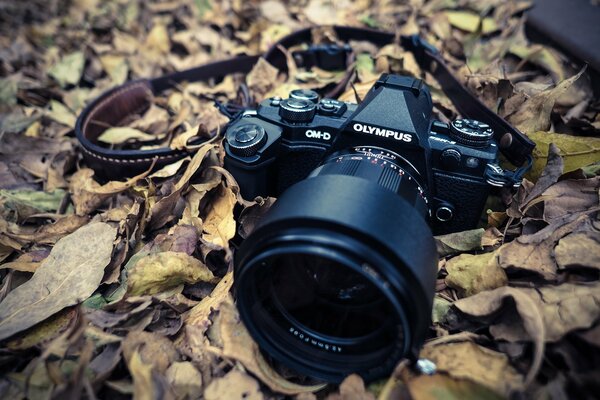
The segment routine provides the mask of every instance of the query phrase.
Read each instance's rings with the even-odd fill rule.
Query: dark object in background
[[[527,35],[533,41],[556,46],[566,53],[591,67],[590,73],[596,95],[600,94],[600,6],[592,4],[592,0],[535,0],[534,5],[527,13]]]
[[[236,253],[235,278],[237,305],[244,323],[261,348],[279,361],[304,374],[322,380],[338,382],[351,373],[357,373],[368,381],[388,375],[402,356],[416,360],[429,326],[437,271],[437,254],[429,224],[435,232],[458,231],[475,227],[491,186],[512,186],[520,184],[520,174],[502,170],[497,164],[498,146],[490,125],[469,119],[455,121],[450,125],[432,120],[432,102],[429,89],[421,80],[403,76],[383,74],[360,105],[319,98],[314,91],[293,90],[288,99],[273,98],[262,101],[257,110],[249,110],[230,124],[225,135],[225,166],[236,179],[245,198],[270,195],[280,197]]]

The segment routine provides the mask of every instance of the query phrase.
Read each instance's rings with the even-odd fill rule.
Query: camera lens
[[[261,348],[274,358],[304,374],[326,381],[338,382],[351,373],[357,373],[367,380],[372,380],[390,373],[401,357],[416,357],[426,334],[430,319],[437,267],[437,255],[434,240],[425,219],[428,211],[426,195],[419,174],[408,161],[384,149],[365,147],[356,147],[333,155],[311,173],[309,177],[286,190],[252,233],[243,243],[236,256],[235,277],[237,305],[244,323]]]

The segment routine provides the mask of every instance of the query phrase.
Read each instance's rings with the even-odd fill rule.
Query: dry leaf
[[[339,387],[339,393],[332,394],[327,397],[327,400],[375,400],[375,396],[367,391],[365,387],[364,383],[361,377],[355,374],[353,374],[345,378],[342,382]]]
[[[570,234],[561,239],[558,244],[554,249],[554,256],[560,269],[579,268],[586,268],[600,270],[600,232],[595,231],[591,232],[579,232]]]
[[[493,18],[485,17],[483,18],[476,14],[468,11],[446,11],[444,12],[450,24],[455,27],[472,33],[481,31],[482,34],[488,34],[497,30],[499,28]]]
[[[57,63],[48,70],[48,74],[57,81],[60,85],[64,87],[70,84],[77,84],[79,81],[83,72],[85,61],[84,52],[78,51],[65,56],[61,61]]]
[[[533,333],[537,336],[542,335],[546,341],[556,342],[572,330],[591,327],[600,315],[600,309],[596,306],[600,298],[600,284],[593,282],[586,284],[575,284],[567,283],[556,286],[547,286],[537,289],[504,287],[491,291],[483,292],[471,297],[454,302],[454,306],[465,313],[474,316],[487,316],[499,310],[503,305],[502,300],[507,297],[511,297],[515,300],[518,312],[523,320],[522,325],[514,323],[511,319],[511,315],[502,315],[490,329],[494,336],[511,341],[530,339],[529,335]],[[543,322],[543,327],[536,327],[541,331],[535,332],[529,332],[528,326],[534,326],[531,317],[532,313],[539,313],[539,317]],[[528,306],[527,313],[523,308]],[[528,301],[520,301],[526,297]],[[527,329],[527,334],[522,328]]]
[[[101,282],[105,267],[109,263],[117,230],[106,223],[94,223],[85,226],[57,242],[50,254],[44,261],[30,280],[8,294],[0,305],[0,340],[30,327],[67,307],[81,302],[91,295]]]
[[[223,348],[221,356],[238,361],[249,371],[257,377],[272,390],[276,392],[291,395],[306,392],[313,392],[319,390],[325,386],[324,384],[320,385],[304,386],[293,383],[280,376],[267,362],[262,355],[257,344],[253,341],[245,327],[241,322],[237,311],[230,297],[229,297],[221,303],[219,308],[220,322],[220,333],[223,343]]]
[[[232,370],[223,377],[213,380],[204,392],[204,399],[209,400],[233,399],[256,400],[262,400],[264,397],[261,392],[258,382],[253,378],[242,372],[237,370]]]
[[[175,287],[184,283],[193,284],[199,282],[215,282],[215,278],[210,270],[202,263],[197,259],[187,254],[169,251],[165,252],[150,254],[138,260],[128,272],[128,294],[132,296],[155,294]]]
[[[98,138],[99,141],[110,144],[120,144],[129,141],[133,140],[140,141],[153,141],[161,138],[160,137],[146,133],[134,128],[128,127],[113,127],[115,128],[110,128],[104,131]]]
[[[468,380],[463,380],[453,379],[440,373],[432,376],[426,375],[422,375],[415,378],[408,382],[408,389],[412,400],[502,400],[504,397],[485,387]]]
[[[166,378],[173,390],[176,399],[193,399],[200,398],[202,394],[202,376],[192,363],[188,361],[182,362],[173,362],[165,373]]]
[[[273,90],[277,84],[277,80],[278,70],[261,57],[254,66],[246,78],[247,85],[255,99],[263,99],[268,92]]]
[[[234,207],[237,201],[237,197],[230,187],[223,185],[216,189],[215,196],[212,201],[204,218],[203,233],[203,239],[218,246],[224,247],[228,247],[228,241],[234,237],[236,229],[236,222],[233,213]]]
[[[555,101],[583,74],[586,68],[584,67],[578,74],[557,84],[555,88],[546,90],[529,98],[521,107],[518,111],[508,117],[508,121],[514,125],[518,129],[526,133],[549,130],[550,124],[550,115],[554,106]]]
[[[435,363],[438,371],[444,372],[457,379],[467,379],[487,387],[508,398],[511,393],[523,387],[523,377],[510,364],[506,355],[478,345],[472,342],[459,342],[457,343],[445,343],[437,345],[426,345],[420,353],[420,357],[428,359]]]
[[[448,272],[448,276],[444,279],[448,285],[458,291],[460,297],[467,297],[485,290],[491,290],[505,285],[509,282],[503,269],[499,267],[496,252],[475,255],[462,254],[447,261],[445,267]]]
[[[485,230],[481,228],[476,229],[442,235],[436,236],[433,238],[435,239],[439,256],[442,257],[463,252],[475,250],[480,250],[482,247],[482,238]]]

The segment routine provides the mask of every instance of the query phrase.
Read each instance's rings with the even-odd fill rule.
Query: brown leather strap
[[[107,91],[86,107],[77,119],[75,133],[81,145],[85,161],[100,177],[115,179],[132,176],[147,170],[155,163],[155,168],[159,168],[186,156],[189,152],[167,148],[148,150],[114,150],[100,145],[97,139],[105,129],[119,125],[128,117],[142,112],[150,106],[154,96],[182,82],[191,82],[222,78],[233,73],[248,73],[260,57],[244,55],[203,65],[192,69],[177,72],[149,80],[135,80]],[[521,165],[531,153],[534,143],[502,118],[490,110],[465,88],[451,72],[436,49],[417,36],[400,37],[401,46],[413,53],[423,70],[429,71],[440,84],[443,90],[464,117],[483,120],[493,128],[503,153],[514,165]],[[287,72],[286,55],[280,50],[311,42],[311,28],[306,28],[293,33],[279,40],[264,56],[267,61],[282,71]],[[394,34],[365,28],[335,26],[334,29],[339,39],[345,42],[352,40],[368,41],[379,46],[391,43],[395,40]],[[332,49],[321,49],[295,52],[294,57],[300,65],[306,67],[331,65],[336,56]],[[348,73],[344,79],[328,96],[338,95],[352,76]],[[342,48],[338,56],[347,57]],[[347,60],[343,59],[341,64],[346,64]]]

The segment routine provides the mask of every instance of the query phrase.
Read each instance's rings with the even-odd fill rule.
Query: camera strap
[[[100,145],[97,139],[107,128],[118,126],[129,117],[139,114],[151,106],[153,97],[184,82],[206,81],[212,79],[220,79],[234,73],[249,73],[261,56],[240,55],[236,57],[207,64],[155,78],[131,81],[107,91],[90,103],[78,117],[75,127],[75,134],[80,143],[84,158],[89,166],[102,178],[119,179],[136,175],[152,168],[160,168],[187,156],[193,150],[177,150],[168,147],[148,150],[123,150],[113,149]],[[489,124],[495,133],[495,137],[504,156],[516,166],[530,163],[534,143],[501,117],[489,109],[466,88],[455,77],[437,50],[418,35],[399,37],[400,45],[414,55],[422,70],[429,72],[436,79],[447,96],[451,100],[463,117],[481,120]],[[352,62],[350,45],[312,45],[306,50],[291,52],[298,66],[308,68],[315,66],[327,70],[345,69]],[[305,28],[286,36],[273,45],[263,58],[281,71],[287,72],[287,58],[281,48],[287,49],[304,44],[310,44],[312,40],[312,28]],[[341,41],[368,41],[380,47],[395,42],[396,36],[392,33],[365,28],[334,26],[333,30]],[[348,72],[342,80],[327,96],[334,97],[343,92],[353,75]],[[526,165],[514,172],[521,177]]]

